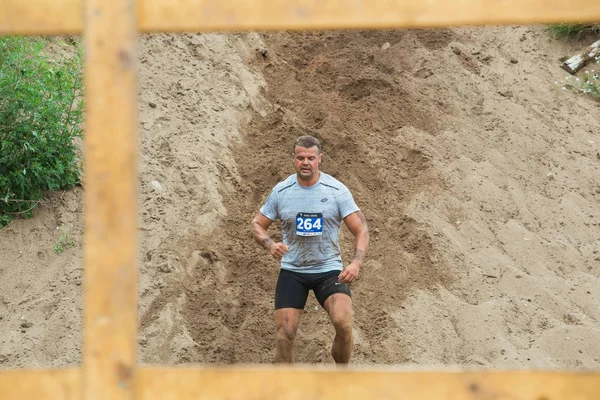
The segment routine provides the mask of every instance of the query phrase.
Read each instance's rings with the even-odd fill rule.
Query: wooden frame
[[[554,400],[596,400],[600,391],[600,378],[598,374],[586,373],[512,371],[508,372],[423,372],[384,370],[333,370],[326,368],[216,368],[161,368],[137,367],[135,392],[127,395],[139,400],[207,399],[216,400],[313,399],[383,400],[400,399],[507,400],[511,399]],[[5,400],[49,399],[58,400],[80,400],[85,381],[79,369],[69,369],[32,371],[7,371],[0,373],[0,399]],[[108,393],[101,390],[98,395]]]
[[[40,34],[85,33],[86,59],[86,120],[85,153],[86,157],[85,234],[84,348],[82,368],[30,371],[6,371],[0,373],[0,399],[189,399],[196,398],[225,399],[330,399],[343,397],[349,399],[441,398],[464,399],[596,399],[600,390],[600,374],[557,372],[425,372],[316,368],[141,368],[136,365],[137,272],[136,267],[136,150],[137,144],[135,38],[137,31],[198,31],[221,30],[422,27],[474,24],[600,21],[600,3],[596,0],[508,0],[392,0],[372,1],[340,0],[142,0],[84,0],[73,0],[0,0],[0,34]]]
[[[140,32],[226,31],[237,30],[357,28],[426,27],[469,25],[600,21],[600,2],[592,0],[390,0],[367,1],[345,0],[137,0],[137,27]],[[84,30],[83,9],[84,0],[0,0],[0,34],[12,33],[35,34],[80,33]]]

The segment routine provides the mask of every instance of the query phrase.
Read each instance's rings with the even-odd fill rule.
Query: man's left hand
[[[344,268],[338,277],[338,281],[341,283],[349,283],[353,282],[357,279],[359,272],[360,266],[357,262],[352,262]]]

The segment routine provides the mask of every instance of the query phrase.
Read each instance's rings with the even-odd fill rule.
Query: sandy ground
[[[425,367],[599,369],[600,263],[599,102],[561,89],[555,82],[565,78],[558,59],[575,53],[589,43],[554,42],[540,27],[501,27],[411,31],[288,33],[221,35],[156,35],[140,38],[140,359],[145,363],[270,363],[273,356],[272,306],[278,265],[249,238],[248,223],[276,182],[293,172],[289,151],[295,137],[303,133],[315,134],[325,144],[323,170],[339,178],[352,190],[369,223],[372,243],[359,280],[352,287],[355,310],[355,363]],[[49,195],[32,220],[16,220],[0,232],[0,368],[74,365],[81,361],[82,189]],[[303,363],[334,362],[327,351],[333,334],[328,318],[311,296],[298,334],[296,360]],[[59,254],[53,250],[62,235],[76,243]],[[343,255],[351,255],[351,234],[342,231]]]

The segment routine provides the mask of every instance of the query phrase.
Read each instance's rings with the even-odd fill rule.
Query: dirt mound
[[[530,170],[539,167],[530,156],[550,150],[548,143],[565,135],[554,119],[568,119],[573,109],[557,101],[538,100],[530,85],[540,85],[553,92],[552,78],[532,75],[535,58],[550,59],[537,51],[541,31],[528,28],[492,31],[454,30],[370,32],[277,33],[263,36],[266,47],[258,46],[256,56],[246,62],[266,78],[265,105],[243,130],[242,143],[232,147],[236,171],[220,170],[227,183],[222,200],[227,213],[217,228],[194,241],[193,262],[198,272],[183,284],[186,299],[183,315],[196,348],[185,353],[184,362],[271,362],[273,335],[271,321],[272,299],[277,273],[276,263],[251,241],[247,225],[273,185],[291,173],[290,143],[300,134],[308,133],[321,138],[325,149],[324,170],[348,184],[371,225],[373,241],[359,282],[353,285],[356,314],[356,346],[354,360],[359,363],[403,363],[502,366],[593,366],[598,361],[583,351],[557,357],[550,344],[566,335],[578,335],[584,349],[599,332],[595,322],[580,331],[571,331],[563,316],[580,309],[579,299],[564,299],[550,306],[545,299],[560,296],[555,290],[587,279],[585,275],[560,275],[549,288],[541,284],[540,299],[527,309],[532,300],[516,282],[526,276],[536,281],[546,268],[555,268],[556,236],[569,241],[569,235],[552,229],[537,233],[529,222],[540,185],[546,186],[547,173]],[[311,298],[298,335],[297,362],[332,362],[327,350],[333,332],[324,313]],[[533,274],[528,267],[540,254],[521,247],[516,235],[528,242],[538,234],[548,245],[547,266]],[[545,208],[536,211],[535,220],[550,222],[556,206],[546,201]],[[591,144],[597,122],[589,120],[573,125],[585,130]],[[585,160],[571,160],[591,172],[595,167],[590,148]],[[342,249],[347,258],[351,249],[350,234],[342,232]],[[552,106],[556,117],[544,117],[536,110]],[[579,110],[594,107],[592,102],[577,98]],[[587,180],[581,190],[595,193],[592,181]],[[514,58],[521,46],[532,57]],[[496,41],[507,42],[506,48],[489,46]],[[549,61],[545,68],[551,77],[552,65]],[[563,165],[568,161],[558,157],[554,162]],[[592,309],[584,312],[595,321]],[[278,237],[278,226],[271,230]]]
[[[292,172],[291,144],[299,134],[310,133],[322,139],[325,154],[323,169],[350,187],[373,229],[373,238],[363,279],[353,286],[357,336],[356,359],[365,362],[402,363],[404,342],[398,326],[393,321],[388,308],[401,303],[413,288],[431,289],[451,279],[445,266],[435,263],[433,240],[420,224],[405,215],[402,210],[415,193],[437,182],[429,158],[419,150],[405,145],[397,137],[396,130],[413,120],[425,120],[426,110],[414,110],[410,98],[389,74],[373,67],[371,50],[381,41],[397,41],[401,33],[371,33],[350,33],[265,36],[265,43],[270,44],[266,59],[257,61],[254,65],[263,69],[268,84],[266,96],[272,105],[266,116],[253,118],[241,145],[233,151],[240,177],[235,192],[224,199],[228,215],[209,248],[223,264],[224,272],[223,287],[205,285],[203,273],[188,294],[188,319],[192,319],[194,337],[199,339],[209,334],[203,327],[211,320],[209,302],[218,302],[225,292],[242,304],[236,307],[221,299],[224,304],[215,315],[223,319],[225,335],[232,335],[234,346],[228,346],[224,356],[230,362],[250,356],[248,362],[268,362],[272,359],[273,327],[267,321],[271,318],[278,265],[249,239],[248,224],[273,186]],[[297,361],[310,363],[329,360],[328,347],[333,331],[323,310],[311,299],[299,331]],[[342,247],[347,260],[351,255],[351,234],[343,230]],[[272,231],[274,236],[281,236],[276,226]],[[433,128],[435,122],[420,124]],[[344,40],[352,44],[340,48]]]
[[[354,363],[509,368],[527,367],[597,369],[600,364],[595,348],[600,336],[599,310],[600,244],[596,234],[599,222],[598,102],[559,89],[553,82],[564,77],[557,58],[573,52],[569,43],[550,42],[542,28],[509,27],[505,28],[214,35],[154,35],[141,38],[140,127],[140,359],[147,363],[268,363],[273,357],[272,307],[278,264],[251,240],[249,223],[274,184],[292,173],[291,144],[298,135],[308,133],[322,139],[325,155],[322,169],[347,184],[371,227],[371,245],[359,281],[352,285],[356,320]],[[0,366],[72,365],[80,360],[81,196],[78,190],[51,197],[31,221],[16,221],[0,232],[0,281],[3,292],[0,304]],[[328,352],[333,330],[326,315],[311,296],[298,332],[296,362],[333,362]],[[77,245],[59,254],[51,250],[65,229]],[[344,229],[341,234],[343,257],[351,257],[351,235]],[[269,232],[278,238],[278,225]]]

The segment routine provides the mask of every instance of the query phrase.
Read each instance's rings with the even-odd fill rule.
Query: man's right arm
[[[282,243],[277,243],[268,236],[267,231],[272,222],[271,220],[259,212],[252,221],[251,226],[251,232],[256,242],[269,251],[272,256],[277,259],[281,258],[288,250],[287,246]]]

